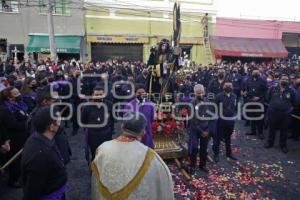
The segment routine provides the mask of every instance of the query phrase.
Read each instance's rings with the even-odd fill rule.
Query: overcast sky
[[[284,20],[292,21],[297,20],[295,21],[300,21],[300,0],[216,0],[218,1],[217,5],[218,9],[218,16],[223,17],[245,18],[256,19]]]

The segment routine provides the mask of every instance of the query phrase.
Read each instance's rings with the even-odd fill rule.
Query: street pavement
[[[238,161],[233,161],[227,160],[224,154],[224,145],[222,145],[222,152],[220,156],[220,162],[216,164],[209,162],[207,166],[211,171],[208,175],[198,170],[189,182],[181,175],[180,171],[172,160],[166,161],[171,170],[174,182],[174,190],[176,199],[253,199],[267,199],[290,200],[296,200],[300,199],[300,142],[288,140],[289,154],[282,153],[279,147],[278,134],[274,148],[268,149],[263,148],[264,142],[254,136],[246,136],[245,133],[249,131],[249,127],[244,127],[244,122],[238,122],[234,133],[232,136],[232,146],[234,155],[238,158]],[[70,164],[68,166],[68,183],[67,200],[90,200],[90,173],[88,165],[85,159],[84,146],[84,137],[81,131],[75,136],[70,136],[71,130],[67,129],[71,146],[73,152]],[[7,176],[5,175],[0,178],[0,200],[18,200],[22,199],[22,189],[11,189],[6,186]],[[210,141],[208,151],[212,158],[211,142]],[[187,165],[188,159],[182,161]]]

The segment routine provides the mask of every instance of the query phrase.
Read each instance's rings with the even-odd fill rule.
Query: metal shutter
[[[143,44],[108,44],[92,43],[92,49],[91,47],[92,53],[92,60],[95,61],[106,61],[110,59],[114,59],[128,61],[142,61],[143,59]]]

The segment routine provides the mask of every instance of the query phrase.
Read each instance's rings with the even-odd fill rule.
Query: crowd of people
[[[155,119],[155,94],[148,96],[149,71],[146,63],[110,60],[106,62],[97,62],[84,64],[74,60],[55,64],[48,60],[33,64],[22,62],[0,62],[0,159],[1,165],[11,158],[23,148],[23,153],[8,167],[9,187],[23,187],[25,200],[50,199],[54,196],[58,199],[64,199],[66,188],[67,178],[65,166],[69,163],[72,150],[68,142],[68,135],[64,129],[71,126],[71,135],[75,135],[83,128],[86,147],[86,157],[92,168],[92,199],[110,198],[125,199],[173,199],[172,180],[169,170],[160,157],[152,150],[155,146],[152,135],[151,124]],[[248,111],[241,118],[251,130],[247,135],[255,135],[262,140],[265,138],[264,129],[269,128],[265,148],[271,148],[274,144],[276,130],[280,130],[280,145],[283,152],[288,154],[287,143],[288,137],[298,141],[300,132],[300,70],[297,64],[288,64],[284,62],[264,63],[246,63],[238,62],[226,63],[204,66],[199,65],[197,70],[185,73],[182,67],[176,78],[170,79],[174,98],[169,99],[172,103],[185,102],[189,110],[190,117],[185,126],[189,133],[188,147],[190,159],[190,174],[195,173],[198,153],[200,154],[200,170],[208,174],[206,164],[208,143],[211,137],[213,141],[214,162],[219,162],[220,143],[224,140],[227,158],[234,160],[239,159],[231,152],[231,139],[240,105],[247,105]],[[221,111],[214,117],[210,116],[216,109]],[[124,111],[115,114],[115,108]],[[216,107],[212,107],[210,103],[215,103]]]

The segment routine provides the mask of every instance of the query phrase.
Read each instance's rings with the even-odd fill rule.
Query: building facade
[[[216,32],[215,32],[217,36],[234,37],[256,38],[273,39],[282,39],[285,33],[300,33],[300,22],[285,21],[267,20],[238,19],[230,18],[219,18],[219,16],[216,20]]]
[[[0,7],[0,54],[4,57],[12,57],[12,51],[16,48],[18,52],[18,58],[21,59],[35,55],[35,59],[49,56],[48,28],[47,16],[48,8],[48,1],[46,0],[35,1],[15,0],[2,0]],[[70,0],[58,0],[52,1],[55,37],[56,45],[58,49],[58,57],[62,59],[69,56],[78,58],[84,56],[85,52],[81,50],[84,46],[84,34],[85,36],[83,3],[72,4]]]
[[[89,59],[93,61],[112,59],[121,59],[138,60],[146,62],[150,53],[150,48],[158,43],[161,39],[165,38],[171,40],[173,32],[173,16],[172,12],[175,0],[146,0],[134,1],[112,0],[105,1],[89,0],[85,2],[86,11],[85,15],[87,49]],[[181,7],[181,14],[182,28],[180,44],[183,50],[189,55],[191,60],[197,63],[207,64],[208,62],[205,56],[205,50],[204,46],[202,18],[207,12],[209,17],[209,33],[214,34],[214,21],[216,14],[216,4],[214,0],[179,0]]]
[[[215,37],[211,38],[212,49],[217,57],[242,57],[265,58],[271,59],[272,58],[282,58],[295,53],[300,55],[300,22],[285,21],[267,20],[241,19],[217,17],[216,22]]]

